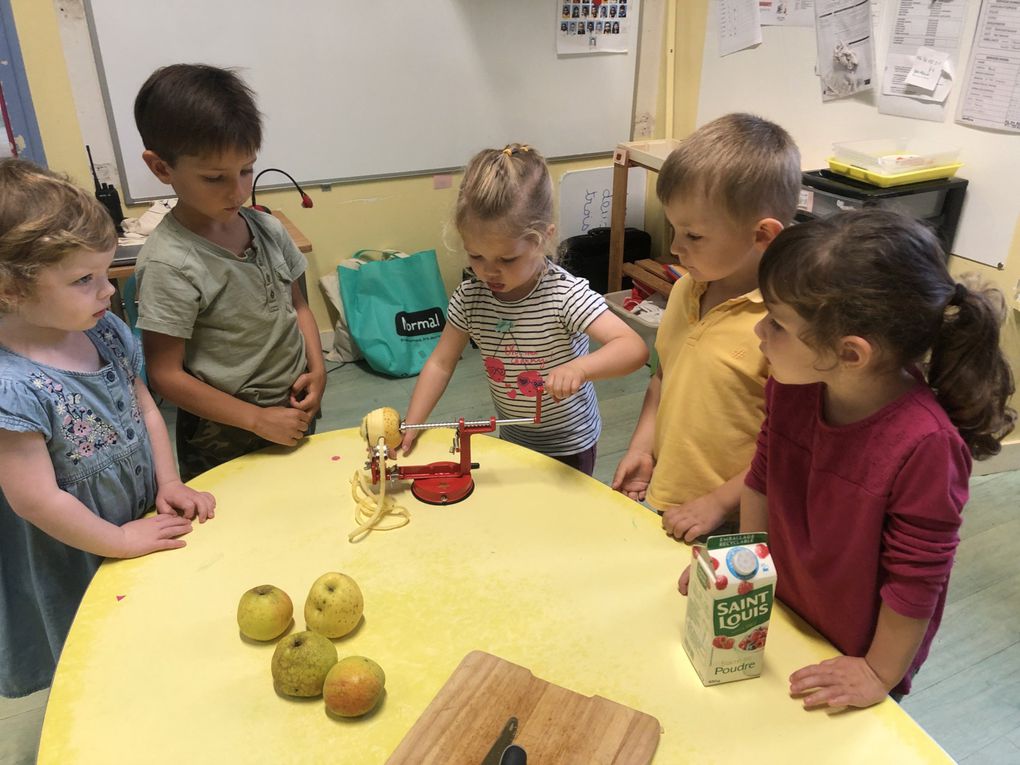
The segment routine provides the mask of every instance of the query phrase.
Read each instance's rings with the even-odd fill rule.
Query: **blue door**
[[[0,0],[0,157],[19,156],[45,166],[45,158],[17,36],[10,0]]]

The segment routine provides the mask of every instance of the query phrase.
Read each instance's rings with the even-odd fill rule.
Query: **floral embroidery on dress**
[[[82,394],[67,391],[63,385],[41,372],[35,371],[30,374],[31,384],[37,389],[43,390],[50,394],[54,402],[56,412],[61,418],[61,428],[69,449],[64,453],[76,466],[83,459],[91,456],[99,450],[118,443],[116,429],[96,415],[92,409],[82,402]]]

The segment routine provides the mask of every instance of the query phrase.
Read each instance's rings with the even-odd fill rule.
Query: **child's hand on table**
[[[611,488],[624,494],[635,501],[644,501],[654,468],[654,459],[650,453],[628,451],[618,465],[611,483]]]
[[[158,513],[125,524],[119,527],[122,537],[122,545],[116,557],[123,558],[139,557],[153,552],[183,547],[187,543],[178,537],[191,533],[192,527],[191,521],[176,514],[163,514]]]
[[[265,439],[284,446],[293,446],[303,438],[311,418],[310,414],[303,409],[277,406],[261,408],[256,416],[252,432]]]
[[[688,594],[689,582],[691,571],[690,565],[688,565],[682,573],[678,581],[678,589],[681,594],[685,596]]]
[[[836,707],[867,707],[878,703],[887,697],[889,690],[863,657],[839,656],[799,669],[790,676],[790,694],[802,698],[805,709],[823,706]]]
[[[669,506],[662,514],[662,525],[668,535],[689,543],[697,538],[714,530],[726,520],[727,509],[712,492],[682,504]]]
[[[208,519],[215,517],[215,499],[211,493],[197,491],[178,480],[159,484],[155,505],[157,513],[171,515],[180,515],[189,520],[197,518],[200,523],[204,523]]]

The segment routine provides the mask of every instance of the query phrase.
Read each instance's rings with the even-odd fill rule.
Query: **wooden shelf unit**
[[[665,159],[680,143],[675,139],[659,139],[655,140],[619,143],[614,152],[614,165],[612,199],[608,287],[610,292],[621,290],[623,274],[638,279],[667,297],[673,285],[662,277],[656,261],[640,261],[635,264],[624,264],[624,245],[628,175],[630,167],[642,167],[656,172],[660,170]]]

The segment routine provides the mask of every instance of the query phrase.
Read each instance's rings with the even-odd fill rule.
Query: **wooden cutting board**
[[[388,765],[480,765],[511,715],[518,717],[519,727],[515,742],[526,750],[528,765],[609,765],[648,765],[659,743],[661,729],[657,718],[599,696],[587,697],[535,677],[528,669],[478,650],[466,656],[387,761]]]

